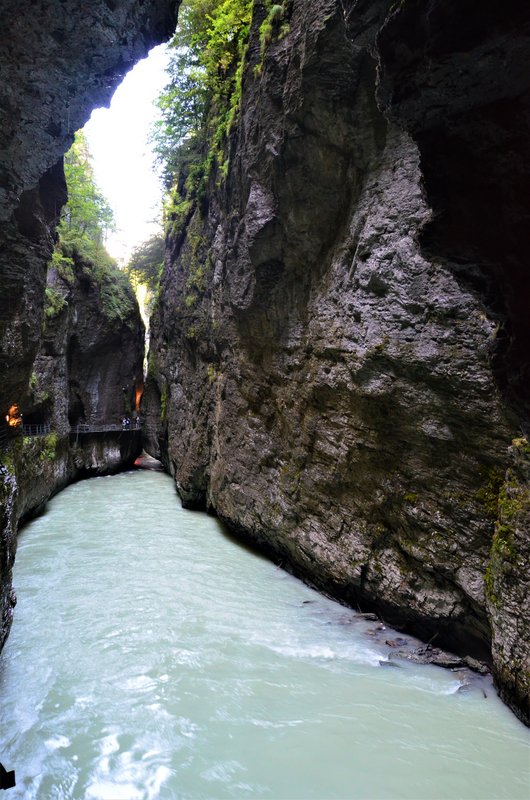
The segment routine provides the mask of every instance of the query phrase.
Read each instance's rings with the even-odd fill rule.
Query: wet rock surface
[[[391,629],[374,614],[367,612],[350,611],[335,620],[334,624],[352,626],[371,642],[383,650],[388,647],[387,657],[379,659],[379,667],[397,669],[405,666],[404,662],[437,667],[448,670],[453,673],[459,684],[457,692],[480,691],[485,698],[494,688],[490,670],[487,664],[467,656],[462,657],[437,647],[430,643],[425,644],[413,636],[404,636]]]
[[[14,591],[12,587],[12,569],[14,562],[16,547],[16,524],[15,501],[17,488],[16,477],[4,464],[0,464],[0,521],[2,534],[0,538],[0,607],[1,611],[0,626],[0,649],[2,648],[10,629],[16,600]]]
[[[492,638],[504,642],[509,612],[500,599],[494,615],[486,598],[485,580],[498,519],[499,491],[510,463],[509,447],[527,421],[524,393],[526,327],[516,294],[528,299],[515,197],[512,214],[481,215],[484,203],[472,204],[485,187],[474,177],[501,174],[507,188],[515,161],[520,159],[523,185],[530,166],[525,145],[506,133],[511,147],[494,153],[492,127],[497,102],[522,103],[527,89],[518,54],[508,58],[505,8],[478,25],[483,11],[446,1],[401,3],[290,2],[287,35],[269,46],[261,63],[258,29],[264,14],[257,5],[244,82],[240,125],[231,140],[231,165],[226,182],[211,187],[207,203],[192,215],[185,235],[172,243],[153,324],[151,368],[145,399],[148,451],[165,462],[186,505],[214,509],[237,535],[258,545],[281,565],[342,600],[377,613],[392,624],[465,656],[491,662]],[[504,687],[518,666],[506,647],[494,644],[495,679]],[[198,261],[208,266],[208,285],[194,306],[186,305],[187,284]],[[514,244],[502,265],[488,251],[493,227],[498,238]],[[471,181],[466,180],[466,156],[477,130],[485,130],[473,155]],[[518,592],[526,573],[522,558],[514,566],[509,591]],[[453,13],[469,14],[460,38],[448,34]],[[529,652],[529,624],[519,627],[519,655]],[[527,715],[519,693],[511,704],[524,719]],[[495,73],[503,51],[507,58],[502,80]],[[525,29],[518,30],[517,51],[526,46]],[[458,158],[446,143],[456,135]],[[465,202],[452,203],[461,184]],[[489,114],[492,126],[480,127]]]

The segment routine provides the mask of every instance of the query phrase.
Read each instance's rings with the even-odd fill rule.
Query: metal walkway
[[[49,434],[51,432],[51,428],[50,424],[22,424],[22,432],[24,436],[40,436]]]
[[[128,423],[116,424],[106,424],[102,423],[92,424],[80,424],[71,427],[70,432],[72,434],[84,434],[110,432],[132,432],[141,430],[141,424],[140,420],[132,420]]]
[[[77,435],[112,432],[129,433],[140,431],[142,426],[140,419],[134,419],[126,423],[118,423],[106,424],[102,423],[90,424],[79,424],[70,428],[70,434]],[[6,449],[10,442],[22,436],[27,437],[36,437],[48,435],[52,432],[50,424],[39,424],[25,425],[19,425],[10,429],[2,427],[0,429],[0,449]]]

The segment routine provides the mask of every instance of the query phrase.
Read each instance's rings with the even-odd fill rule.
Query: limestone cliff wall
[[[145,397],[148,450],[166,462],[185,504],[212,508],[233,529],[310,582],[351,604],[376,609],[387,619],[437,642],[491,661],[504,699],[528,720],[528,548],[524,430],[527,426],[528,282],[524,259],[529,166],[528,149],[528,12],[516,1],[504,6],[436,0],[400,3],[333,0],[295,0],[286,4],[288,33],[270,44],[262,59],[258,33],[266,9],[256,1],[240,119],[230,141],[230,168],[225,182],[214,176],[208,198],[192,215],[185,234],[170,242],[160,301],[153,318],[149,377]],[[197,282],[198,264],[208,279]]]

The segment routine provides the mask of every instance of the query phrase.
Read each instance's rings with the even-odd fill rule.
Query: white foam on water
[[[180,717],[178,721],[180,725],[180,731],[183,736],[190,739],[195,738],[200,727],[191,720],[192,719]]]
[[[216,763],[201,773],[201,777],[210,782],[219,782],[226,783],[230,782],[235,774],[246,771],[245,766],[234,760]]]
[[[255,643],[259,644],[280,655],[303,660],[307,659],[324,661],[324,662],[337,660],[372,666],[378,666],[380,661],[385,660],[385,656],[369,648],[363,649],[356,646],[345,647],[340,649],[334,649],[328,645],[318,644],[283,644],[279,645],[262,639],[255,639]]]
[[[250,721],[252,725],[263,728],[278,729],[293,727],[305,724],[306,720],[285,720],[274,722],[270,720],[258,719],[251,719]]]
[[[102,739],[99,744],[100,748],[101,755],[109,755],[120,751],[120,747],[118,739],[118,734],[110,734]]]
[[[138,692],[144,692],[156,688],[156,681],[150,677],[144,674],[142,674],[128,679],[125,683],[126,690],[131,693]]]
[[[148,778],[146,782],[146,800],[157,800],[160,794],[161,789],[164,783],[166,783],[172,775],[172,770],[166,766],[162,765],[156,769],[155,773]]]
[[[156,800],[159,796],[162,785],[172,776],[172,770],[166,765],[155,762],[162,760],[164,756],[159,748],[153,748],[142,754],[137,750],[118,753],[116,749],[117,740],[113,734],[101,741],[101,750],[110,753],[99,759],[91,782],[87,788],[83,800]]]
[[[95,697],[89,695],[87,696],[80,696],[75,699],[75,704],[80,710],[84,710],[93,705],[96,701]]]
[[[201,659],[199,654],[193,651],[184,649],[176,648],[172,652],[175,663],[185,666],[199,667],[201,664]]]
[[[118,784],[113,781],[106,781],[96,780],[85,789],[85,800],[146,800],[146,793],[142,789],[138,789],[133,783]]]
[[[72,742],[67,736],[57,735],[45,741],[45,746],[51,751],[60,749],[65,748],[71,746]]]

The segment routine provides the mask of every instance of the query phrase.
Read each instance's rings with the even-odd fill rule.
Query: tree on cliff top
[[[68,199],[59,226],[59,232],[63,241],[89,250],[102,245],[107,233],[114,228],[113,212],[104,196],[97,187],[91,162],[91,157],[84,131],[78,131],[75,135],[74,143],[65,156],[64,168],[68,191]]]
[[[55,272],[68,286],[74,282],[74,269],[92,285],[99,295],[101,311],[109,318],[124,320],[130,316],[135,301],[129,281],[124,272],[118,269],[115,262],[107,252],[104,246],[105,235],[114,228],[113,213],[107,201],[97,186],[86,139],[83,131],[78,131],[71,148],[65,156],[64,168],[68,192],[68,200],[58,225],[58,240],[50,263]],[[63,296],[62,303],[56,286],[48,286],[46,293],[47,303],[45,314],[49,321],[54,319],[66,304]]]
[[[148,318],[151,314],[159,292],[159,287],[164,263],[165,251],[165,238],[161,230],[151,236],[145,241],[134,248],[125,271],[134,289],[139,302]]]
[[[179,24],[171,45],[172,53],[168,68],[169,82],[159,97],[157,104],[162,118],[156,123],[153,135],[156,155],[167,190],[176,184],[184,168],[184,179],[190,178],[188,189],[190,194],[196,192],[202,177],[208,174],[215,160],[222,168],[227,135],[239,107],[242,67],[250,28],[253,0],[184,0],[180,11]]]
[[[149,239],[135,247],[132,253],[126,269],[133,286],[141,284],[147,287],[152,294],[156,294],[164,262],[165,246],[165,240],[162,233],[155,233]]]

